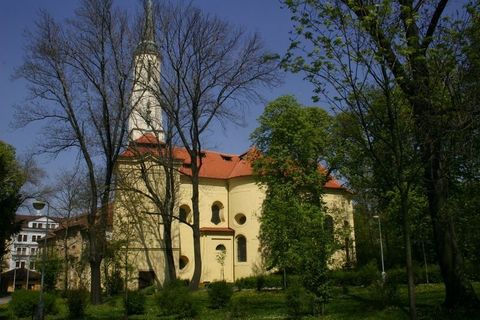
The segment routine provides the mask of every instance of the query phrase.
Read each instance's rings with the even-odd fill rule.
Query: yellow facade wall
[[[255,183],[252,176],[227,179],[211,179],[201,178],[199,189],[200,228],[219,229],[219,232],[203,232],[201,238],[202,270],[201,282],[209,282],[224,279],[232,283],[237,279],[254,275],[262,266],[262,260],[258,236],[260,228],[259,217],[265,194],[264,190]],[[140,233],[150,229],[145,226],[151,218],[142,217],[141,219],[131,217],[133,211],[138,211],[153,210],[147,199],[137,201],[134,210],[126,208],[130,196],[126,193],[117,192],[116,211],[114,218],[114,238],[125,237],[127,233],[121,230],[121,226],[138,223],[143,227],[135,226],[130,238],[131,256],[130,260],[138,270],[153,270],[157,276],[159,281],[163,281],[164,266],[163,247],[159,245],[162,235],[160,231],[156,237],[151,235],[141,236]],[[177,262],[177,276],[184,279],[190,279],[194,269],[193,240],[191,228],[183,223],[174,223],[174,249]],[[354,257],[353,210],[350,194],[344,190],[326,189],[323,200],[329,209],[329,214],[334,215],[335,228],[340,227],[347,221],[351,227],[350,236],[352,242],[351,257]],[[190,178],[186,176],[180,176],[178,180],[178,191],[177,208],[184,208],[191,213],[192,188]],[[246,261],[238,261],[238,236],[246,237]],[[345,252],[337,251],[330,261],[332,267],[340,267],[345,261]],[[217,225],[211,221],[213,203],[221,207],[220,214],[221,221]],[[215,249],[222,244],[226,250],[223,263],[219,262],[219,252]],[[135,165],[130,164],[119,168],[124,172],[131,172]],[[179,262],[183,258],[183,264],[181,269]],[[131,278],[135,281],[135,271]],[[144,237],[149,241],[140,241]]]

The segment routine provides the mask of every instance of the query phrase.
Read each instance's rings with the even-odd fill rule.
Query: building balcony
[[[26,259],[28,258],[33,259],[37,257],[37,254],[21,254],[23,253],[17,254],[18,253],[10,255],[12,256],[12,260]]]

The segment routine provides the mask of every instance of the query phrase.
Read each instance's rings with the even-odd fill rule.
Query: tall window
[[[247,260],[247,252],[246,239],[243,235],[239,235],[237,238],[237,258],[238,262],[246,262]]]
[[[220,208],[218,204],[213,204],[211,208],[212,212],[211,222],[217,225],[218,224],[221,222],[220,215]]]
[[[191,210],[190,209],[187,205],[182,205],[179,210],[179,218],[181,222],[190,222],[191,219],[190,214]]]
[[[153,70],[152,62],[150,61],[148,61],[147,66],[147,80],[149,83],[152,77],[152,68]]]
[[[326,234],[332,242],[334,239],[334,222],[332,216],[328,215],[326,215],[324,221],[324,229],[326,233]]]

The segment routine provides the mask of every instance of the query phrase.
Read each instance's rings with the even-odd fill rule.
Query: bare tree
[[[152,127],[149,136],[149,140],[147,144],[137,141],[131,142],[127,151],[129,156],[125,157],[125,169],[118,169],[117,186],[119,191],[125,193],[123,197],[123,206],[134,221],[137,229],[141,226],[150,230],[138,230],[140,240],[144,239],[145,232],[154,235],[159,247],[165,249],[165,282],[177,279],[175,263],[173,223],[180,219],[175,209],[178,207],[179,175],[178,169],[180,164],[179,160],[175,158],[175,147],[173,134],[174,128],[168,120],[161,133],[157,132]],[[154,206],[146,207],[139,211],[139,206],[129,202],[138,203],[140,197]],[[127,164],[132,156],[135,162],[134,169]],[[162,228],[163,232],[160,232],[160,224]],[[153,216],[161,217],[159,219]]]
[[[58,217],[59,227],[63,231],[60,249],[63,260],[63,270],[64,274],[63,285],[64,292],[69,289],[70,268],[72,261],[69,248],[73,245],[70,239],[70,227],[74,217],[80,215],[88,210],[90,201],[89,197],[88,183],[85,182],[85,175],[78,166],[72,170],[64,172],[57,176],[56,181],[56,185],[54,189],[54,194],[51,201],[54,203],[56,216]]]
[[[278,83],[277,66],[268,56],[257,33],[250,35],[218,18],[204,14],[199,10],[191,6],[176,6],[167,4],[156,8],[159,51],[162,58],[162,71],[159,78],[151,88],[167,117],[173,124],[178,134],[179,139],[189,155],[190,170],[188,174],[192,184],[192,204],[193,220],[192,224],[195,268],[190,284],[192,289],[197,288],[201,277],[202,264],[201,260],[199,196],[200,170],[202,166],[202,151],[203,135],[213,122],[229,120],[238,123],[241,119],[242,105],[259,99],[258,90],[260,86],[270,86]]]
[[[17,118],[21,126],[36,121],[43,121],[45,125],[40,146],[42,151],[56,154],[69,149],[76,149],[84,161],[87,173],[91,200],[88,217],[89,259],[91,274],[91,303],[98,304],[101,300],[101,272],[100,267],[106,246],[105,235],[107,222],[108,206],[111,199],[114,167],[126,137],[126,122],[131,104],[133,38],[126,13],[112,6],[112,0],[84,0],[76,13],[76,18],[60,23],[56,22],[46,13],[41,14],[36,24],[35,30],[27,35],[26,55],[23,64],[17,71],[17,76],[25,79],[29,83],[30,99],[28,104],[19,109]]]

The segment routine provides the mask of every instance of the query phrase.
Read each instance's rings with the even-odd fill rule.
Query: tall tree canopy
[[[449,0],[421,1],[389,0],[385,1],[346,1],[342,0],[322,1],[305,1],[287,0],[286,4],[291,10],[295,25],[290,49],[284,58],[285,66],[294,71],[304,71],[310,81],[316,85],[316,94],[320,95],[331,89],[337,96],[332,102],[343,108],[351,96],[360,98],[370,84],[382,86],[385,73],[391,79],[386,85],[397,87],[411,108],[413,117],[413,129],[418,145],[417,151],[422,163],[423,191],[428,204],[438,259],[446,289],[445,306],[450,307],[478,305],[478,300],[464,272],[464,264],[451,217],[452,213],[448,208],[449,190],[453,179],[449,165],[450,161],[456,157],[455,150],[464,143],[457,133],[477,122],[470,115],[478,107],[455,103],[452,79],[458,70],[451,42],[444,42],[454,25],[443,19]]]
[[[14,233],[18,232],[20,227],[15,221],[16,212],[22,201],[20,190],[26,179],[22,169],[21,168],[15,157],[15,149],[11,146],[0,140],[0,225],[2,226],[0,229],[0,263],[3,263],[3,258],[7,251],[6,243]]]
[[[320,163],[326,159],[329,143],[329,130],[331,126],[331,118],[324,110],[317,108],[304,108],[291,96],[283,96],[268,104],[259,120],[259,126],[253,133],[251,138],[256,148],[253,165],[257,181],[266,188],[266,198],[263,203],[260,232],[260,241],[264,256],[269,267],[285,268],[304,273],[306,286],[317,295],[321,295],[321,288],[324,283],[327,258],[332,251],[323,227],[325,208],[322,202],[323,186],[328,175],[327,171],[319,169]]]

